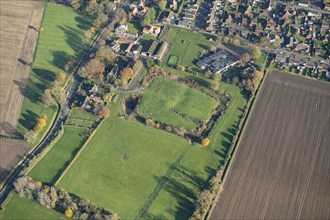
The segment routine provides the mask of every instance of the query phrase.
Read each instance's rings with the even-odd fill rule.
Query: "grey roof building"
[[[197,66],[201,68],[203,70],[209,69],[214,73],[219,73],[228,69],[228,68],[233,66],[239,62],[239,59],[237,58],[227,51],[222,49],[218,49],[218,51],[209,56],[206,57],[197,62]]]

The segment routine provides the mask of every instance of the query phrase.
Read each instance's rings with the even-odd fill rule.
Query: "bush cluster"
[[[76,196],[71,195],[63,189],[59,189],[54,186],[48,186],[44,185],[40,182],[34,182],[32,178],[27,176],[23,176],[18,178],[14,184],[15,190],[19,195],[21,197],[26,197],[30,199],[35,200],[39,203],[47,208],[52,208],[56,210],[65,214],[67,218],[84,219],[103,219],[114,220],[119,219],[116,213],[111,213],[105,209],[97,206],[96,204],[86,199],[80,198]]]

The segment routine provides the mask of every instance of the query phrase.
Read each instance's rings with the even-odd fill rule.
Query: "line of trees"
[[[90,219],[96,219],[115,220],[120,219],[116,213],[112,213],[105,209],[101,207],[99,207],[94,203],[86,199],[77,197],[70,194],[64,190],[58,188],[54,186],[50,186],[44,185],[40,182],[36,181],[35,183],[31,177],[23,176],[18,178],[14,184],[15,191],[19,194],[20,197],[26,197],[37,202],[42,205],[49,209],[51,208],[65,214],[65,217],[85,220]]]
[[[226,167],[228,167],[230,160],[235,149],[236,143],[239,137],[239,131],[241,131],[243,127],[244,122],[246,118],[253,99],[254,93],[255,95],[255,90],[254,90],[248,102],[244,111],[241,119],[235,132],[233,135],[230,147],[229,147],[222,165],[221,164],[214,176],[209,180],[209,186],[199,193],[195,202],[195,210],[189,220],[200,220],[205,218],[209,211],[219,191],[222,191],[222,180]],[[264,75],[260,72],[254,77],[259,80],[258,85],[259,86],[261,81]]]

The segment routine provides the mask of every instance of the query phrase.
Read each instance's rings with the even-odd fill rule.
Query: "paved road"
[[[266,47],[260,47],[260,49],[264,52],[270,53],[274,53],[278,56],[284,56],[286,55],[295,56],[295,59],[299,60],[302,59],[306,61],[307,60],[311,60],[314,62],[320,62],[320,60],[323,60],[324,63],[328,65],[330,65],[330,60],[320,59],[318,59],[314,57],[296,52],[289,51],[284,48],[279,48],[273,49]]]
[[[29,166],[30,161],[39,155],[49,144],[55,137],[58,131],[64,123],[67,117],[65,113],[67,108],[70,108],[72,102],[73,102],[75,94],[78,88],[80,83],[82,82],[82,78],[79,77],[77,73],[78,70],[84,63],[89,56],[90,53],[95,52],[95,48],[94,47],[100,38],[101,34],[97,34],[94,38],[90,45],[83,56],[78,63],[73,73],[74,77],[73,79],[74,81],[71,86],[67,94],[67,98],[63,106],[61,111],[57,114],[56,119],[50,130],[46,136],[30,155],[28,155],[21,165],[18,166],[15,171],[7,181],[0,194],[0,206],[4,201],[9,193],[13,188],[13,184],[23,170]]]
[[[328,11],[316,8],[313,8],[309,6],[310,7],[304,7],[296,5],[294,5],[291,3],[281,1],[277,0],[274,2],[280,4],[284,5],[291,6],[297,9],[301,9],[303,10],[315,12],[327,14],[330,14],[330,12]]]

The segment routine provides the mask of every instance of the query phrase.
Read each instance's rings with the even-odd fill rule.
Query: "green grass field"
[[[166,173],[169,166],[174,163],[178,156],[190,147],[187,141],[176,136],[154,129],[147,127],[140,123],[128,121],[114,117],[102,123],[100,128],[92,140],[87,147],[60,182],[59,186],[82,197],[87,198],[108,209],[118,213],[122,218],[131,219],[138,215],[148,197],[152,193],[158,182],[156,178]]]
[[[179,58],[175,56],[172,55],[172,57],[171,55],[167,63],[167,64],[171,66],[176,67],[177,63],[179,62]]]
[[[86,42],[85,32],[90,28],[91,22],[91,18],[79,13],[73,9],[60,4],[48,3],[47,5],[42,23],[43,32],[41,32],[38,40],[37,49],[34,62],[30,74],[25,92],[25,96],[17,129],[18,134],[22,137],[27,130],[33,129],[34,126],[39,117],[45,114],[48,116],[48,123],[44,130],[39,136],[41,138],[51,124],[51,120],[54,116],[57,110],[57,107],[49,108],[43,104],[43,94],[45,89],[50,88],[52,83],[56,78],[58,73],[65,72],[64,67],[71,57],[78,61],[83,52],[84,45],[83,42]]]
[[[184,127],[190,129],[196,128],[196,123],[190,120],[184,118],[171,111],[174,109],[190,117],[201,121],[205,120],[211,116],[211,112],[216,106],[216,101],[212,98],[179,82],[165,78],[160,77],[156,77],[146,89],[139,104],[138,111],[142,116],[178,127]]]
[[[54,184],[59,176],[72,160],[74,156],[83,144],[84,137],[82,134],[85,129],[81,128],[69,127],[65,127],[63,135],[61,137],[44,157],[28,174],[30,176],[35,180],[37,180],[47,184]]]
[[[201,52],[205,51],[208,52],[212,43],[208,40],[212,37],[211,36],[197,32],[193,32],[193,31],[181,28],[171,26],[171,27],[165,39],[168,42],[173,45],[170,52],[170,56],[175,56],[179,58],[178,65],[182,65],[186,67],[194,66],[193,62]]]
[[[232,100],[225,115],[220,120],[209,137],[211,141],[210,145],[206,148],[198,144],[191,145],[184,139],[160,130],[146,126],[140,122],[121,119],[117,116],[120,112],[122,99],[114,100],[111,106],[112,116],[101,124],[97,133],[61,181],[59,186],[81,197],[87,198],[103,207],[118,213],[122,218],[131,219],[135,218],[152,219],[158,218],[169,219],[188,219],[192,213],[197,193],[207,184],[207,180],[212,176],[223,160],[246,104],[246,100],[240,92],[240,88],[223,83],[220,88],[231,95]]]
[[[46,208],[34,201],[30,200],[26,198],[20,198],[17,193],[14,193],[7,205],[4,208],[3,212],[0,213],[0,219],[7,220],[16,220],[29,219],[38,220],[36,219],[45,220],[66,219],[66,217],[62,214],[51,209]]]

